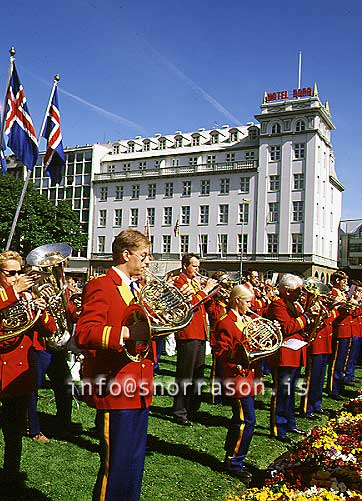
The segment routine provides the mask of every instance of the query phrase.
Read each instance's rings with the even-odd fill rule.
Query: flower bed
[[[312,487],[303,491],[290,489],[285,486],[281,486],[280,488],[263,487],[262,489],[253,488],[248,490],[240,496],[228,496],[226,501],[293,501],[291,500],[303,501],[307,500],[314,501],[358,501],[362,500],[362,495],[358,493],[347,490],[343,493],[338,494],[337,491],[322,488]]]
[[[354,415],[361,414],[362,414],[362,395],[360,395],[360,396],[349,401],[345,403],[343,407],[344,407],[345,411],[346,411]]]

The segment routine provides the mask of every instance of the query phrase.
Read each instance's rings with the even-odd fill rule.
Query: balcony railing
[[[259,167],[257,161],[236,161],[232,162],[224,162],[182,166],[172,166],[149,170],[145,169],[141,170],[126,170],[111,172],[104,172],[94,175],[94,181],[100,181],[141,178],[181,176],[193,174],[220,172],[231,172],[249,170],[255,170]]]

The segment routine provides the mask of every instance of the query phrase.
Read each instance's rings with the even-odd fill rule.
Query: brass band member
[[[33,345],[33,341],[37,334],[50,335],[55,331],[54,320],[45,313],[45,301],[41,299],[32,299],[35,308],[41,311],[41,315],[34,327],[10,339],[1,341],[1,336],[5,334],[3,317],[0,329],[0,397],[2,404],[2,427],[5,445],[2,483],[8,483],[12,489],[26,478],[20,472],[20,466],[22,446],[22,436],[25,431],[26,415],[29,396],[35,386],[36,374]],[[0,309],[4,314],[4,309],[17,303],[21,297],[30,299],[31,295],[26,291],[35,284],[32,277],[21,274],[22,258],[16,251],[5,251],[0,254]]]
[[[255,416],[254,401],[257,385],[253,368],[243,368],[240,364],[240,346],[245,340],[244,329],[250,318],[246,315],[250,308],[253,298],[252,292],[244,285],[236,285],[230,295],[228,312],[218,322],[216,328],[216,337],[215,352],[222,365],[222,378],[225,396],[229,401],[232,408],[232,414],[224,446],[226,453],[224,463],[224,468],[228,473],[241,479],[247,485],[251,479],[251,475],[246,469],[244,463],[253,434],[256,420]]]

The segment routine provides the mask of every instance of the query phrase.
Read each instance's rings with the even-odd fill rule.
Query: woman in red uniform
[[[250,483],[251,475],[245,468],[244,463],[253,434],[256,420],[254,405],[254,398],[259,382],[255,379],[254,368],[241,367],[241,359],[242,345],[246,340],[243,332],[250,319],[247,315],[254,296],[250,290],[243,285],[236,285],[230,295],[227,314],[220,319],[216,327],[216,336],[215,353],[222,365],[222,378],[224,395],[230,402],[233,414],[230,423],[224,446],[226,452],[224,467],[227,472],[239,478],[245,483]]]

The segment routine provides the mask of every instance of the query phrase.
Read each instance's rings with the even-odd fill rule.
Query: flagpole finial
[[[13,47],[12,46],[9,50],[10,56],[13,57],[15,56],[16,52],[15,48]]]
[[[61,75],[57,74],[54,76],[54,80],[57,82],[61,81],[60,80],[60,76]]]

